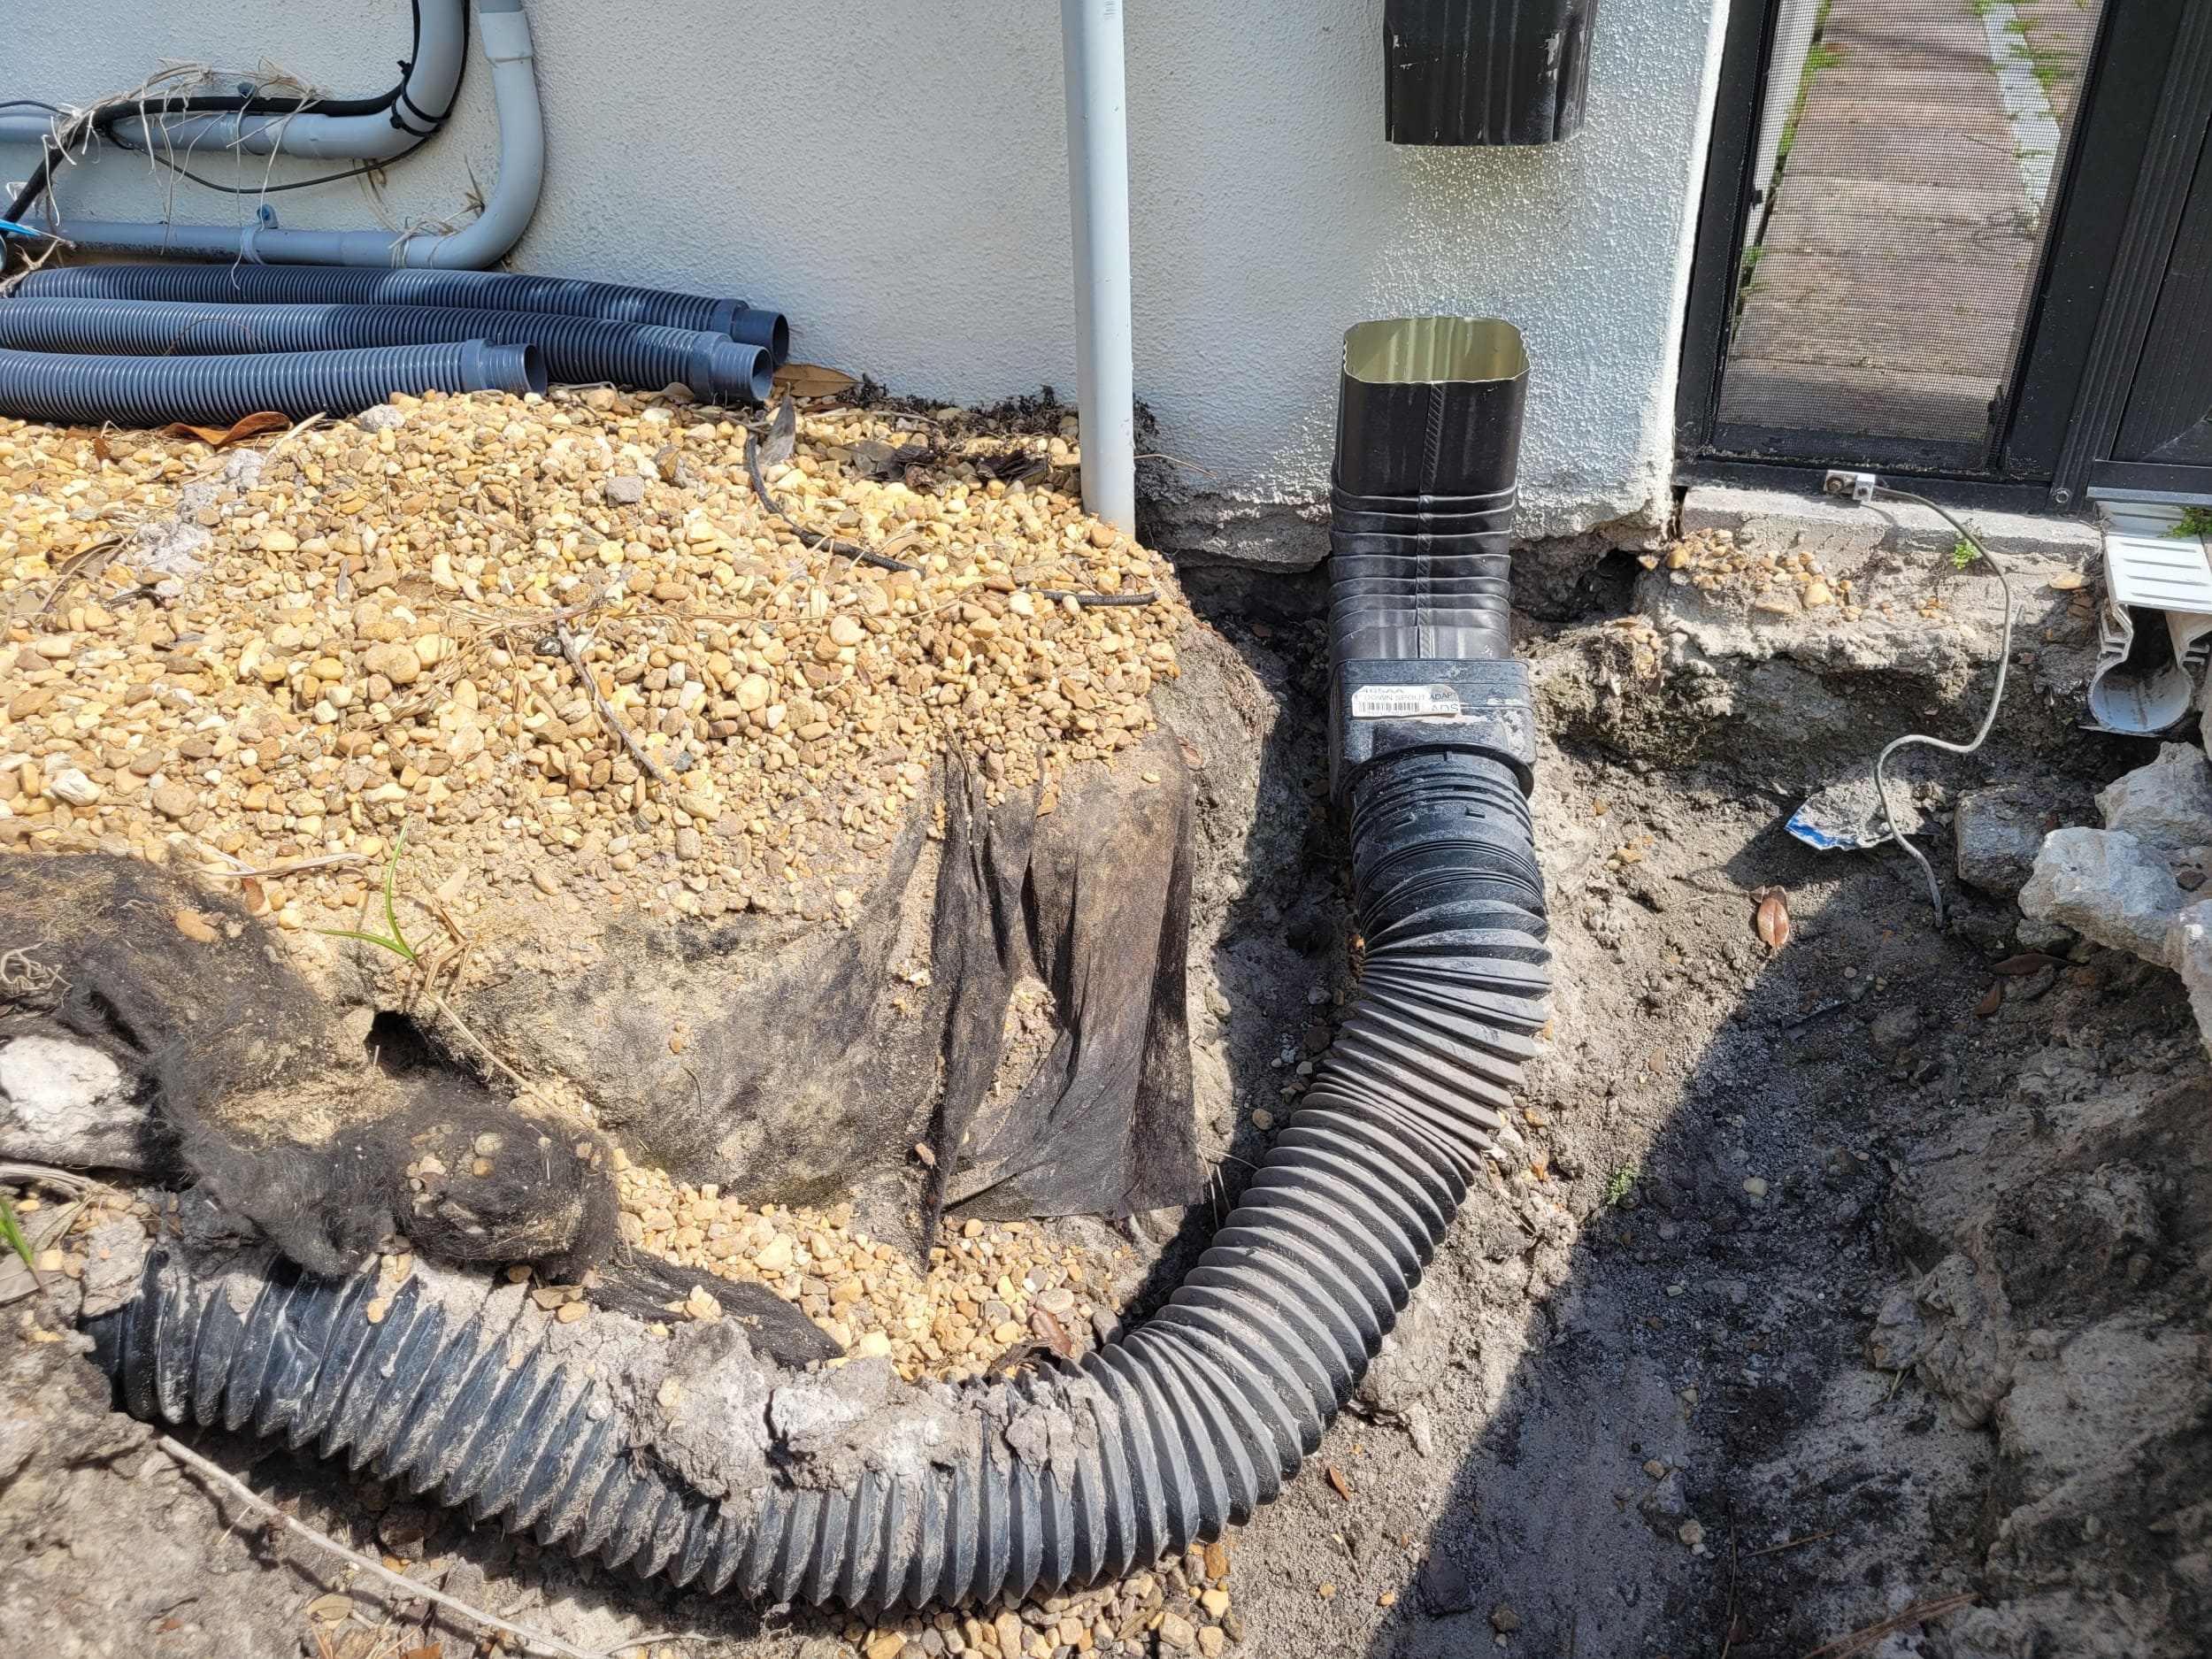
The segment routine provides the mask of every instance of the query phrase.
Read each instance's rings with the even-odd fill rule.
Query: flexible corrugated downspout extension
[[[715,1502],[627,1447],[603,1392],[548,1351],[549,1320],[514,1286],[459,1317],[410,1279],[375,1325],[365,1316],[374,1279],[321,1280],[247,1263],[196,1279],[180,1261],[156,1257],[134,1302],[93,1325],[99,1355],[134,1413],[277,1433],[578,1553],[754,1597],[876,1606],[979,1602],[1114,1578],[1244,1520],[1313,1453],[1431,1259],[1495,1137],[1540,1023],[1548,979],[1544,905],[1525,800],[1533,739],[1525,676],[1503,657],[1505,594],[1432,598],[1424,554],[1409,548],[1394,579],[1339,578],[1337,799],[1348,812],[1364,960],[1357,996],[1311,1087],[1199,1263],[1154,1317],[1065,1371],[943,1393],[967,1413],[916,1473],[873,1466],[835,1490],[769,1484]],[[1340,494],[1397,501],[1510,495],[1513,456],[1496,446],[1518,423],[1518,340],[1505,325],[1421,319],[1368,326],[1348,338],[1342,421],[1367,438],[1338,453]],[[1364,448],[1413,437],[1417,463]]]
[[[680,381],[696,396],[710,403],[763,402],[771,389],[772,372],[766,352],[721,334],[646,326],[549,312],[480,311],[418,305],[206,305],[169,302],[19,298],[0,302],[0,349],[153,356],[201,356],[425,344],[473,338],[538,347],[550,380],[572,384],[608,382],[653,389]]]
[[[493,344],[480,341],[351,350],[182,357],[94,357],[0,349],[0,411],[23,419],[149,427],[172,421],[225,425],[265,410],[302,418],[319,412],[354,413],[399,392],[497,390],[517,394],[545,391],[549,380],[535,346]]]
[[[233,303],[404,304],[509,311],[536,311],[727,334],[739,342],[768,349],[778,365],[787,359],[789,331],[783,315],[735,298],[700,296],[573,279],[482,271],[422,271],[193,264],[92,265],[50,268],[26,274],[12,290],[17,296]]]

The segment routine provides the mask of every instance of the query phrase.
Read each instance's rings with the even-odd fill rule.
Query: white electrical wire
[[[1939,927],[1947,925],[1946,905],[1932,864],[1900,828],[1889,795],[1885,767],[1891,756],[1901,748],[1918,745],[1963,757],[1976,752],[1989,737],[1999,715],[2008,674],[2014,615],[2012,597],[2005,569],[1949,511],[1925,497],[1875,482],[1870,488],[1874,495],[1910,502],[1930,509],[1945,520],[1978,559],[1987,563],[1997,577],[2003,595],[2004,614],[1995,682],[1986,711],[1974,739],[1962,744],[1914,732],[1893,740],[1878,756],[1874,768],[1874,780],[1888,833],[1869,844],[1870,849],[1893,840],[1920,866],[1927,882]]]

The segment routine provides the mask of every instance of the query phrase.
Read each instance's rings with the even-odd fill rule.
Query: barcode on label
[[[1439,684],[1395,686],[1365,686],[1353,692],[1351,711],[1355,718],[1396,718],[1441,716],[1456,718],[1462,712],[1460,699],[1452,687]]]

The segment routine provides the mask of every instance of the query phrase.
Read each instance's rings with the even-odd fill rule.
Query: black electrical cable
[[[350,98],[283,97],[263,95],[183,95],[159,100],[129,99],[90,106],[70,124],[81,133],[90,133],[119,143],[112,128],[133,118],[149,122],[175,115],[231,113],[349,117],[390,112],[393,125],[414,137],[412,150],[434,134],[450,116],[459,88],[445,111],[434,114],[419,110],[405,93],[421,45],[421,0],[411,0],[411,33],[410,54],[399,62],[399,81],[381,94]],[[48,139],[38,166],[0,217],[20,221],[48,188],[57,154],[65,153],[66,142]],[[370,170],[365,167],[321,179],[268,188],[273,190],[335,181]],[[465,61],[472,26],[465,5],[462,14],[462,49]],[[401,105],[426,126],[418,127],[402,117]],[[54,108],[27,99],[13,101],[23,106]],[[182,173],[174,162],[164,162]]]
[[[302,180],[252,185],[227,185],[202,177],[157,151],[150,153],[150,157],[175,175],[211,191],[236,196],[262,196],[305,188],[369,175],[382,170],[383,163],[365,162],[342,171]]]

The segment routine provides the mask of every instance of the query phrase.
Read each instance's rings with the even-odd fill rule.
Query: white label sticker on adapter
[[[1463,710],[1458,695],[1451,687],[1441,684],[1392,686],[1369,685],[1354,690],[1350,710],[1355,718],[1394,718],[1432,717],[1459,718]]]

